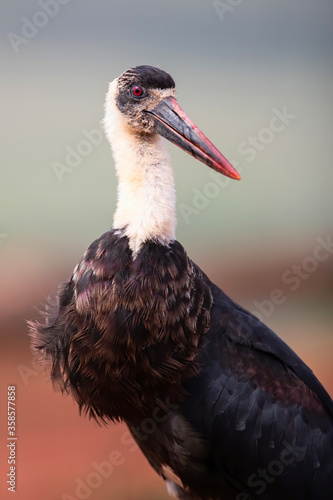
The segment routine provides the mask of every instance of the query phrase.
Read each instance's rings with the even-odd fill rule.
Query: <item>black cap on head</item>
[[[142,66],[137,66],[126,71],[119,77],[118,81],[119,83],[119,87],[124,87],[129,88],[135,83],[140,85],[148,89],[167,89],[175,87],[175,83],[173,79],[169,74],[162,70],[158,68],[146,65],[140,65]]]

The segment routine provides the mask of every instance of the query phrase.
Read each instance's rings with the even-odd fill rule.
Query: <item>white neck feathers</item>
[[[116,106],[115,97],[116,79],[110,85],[106,103],[106,112],[104,122],[106,134],[110,142],[115,161],[116,171],[119,180],[118,187],[118,201],[113,224],[113,229],[123,229],[129,240],[130,247],[134,254],[138,252],[145,241],[155,239],[166,245],[175,239],[176,218],[175,213],[175,193],[173,172],[164,139],[156,133],[145,137],[139,135],[132,131],[125,117]]]

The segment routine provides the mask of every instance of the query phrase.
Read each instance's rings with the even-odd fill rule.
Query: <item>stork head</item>
[[[239,175],[229,162],[189,118],[176,101],[175,83],[172,77],[164,71],[154,67],[144,65],[135,67],[126,71],[111,83],[106,102],[106,116],[105,121],[107,134],[110,140],[114,129],[117,125],[113,119],[115,108],[120,112],[122,120],[128,131],[136,136],[147,137],[158,134],[172,142],[214,170],[234,179],[240,179]]]

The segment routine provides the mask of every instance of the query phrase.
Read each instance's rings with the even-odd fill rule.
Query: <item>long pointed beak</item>
[[[148,112],[154,117],[155,127],[155,131],[216,171],[234,179],[240,180],[240,176],[230,163],[189,118],[173,97],[167,97],[161,101],[154,109]]]

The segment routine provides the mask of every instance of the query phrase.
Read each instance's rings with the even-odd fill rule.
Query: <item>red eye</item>
[[[142,96],[143,92],[143,90],[140,86],[136,84],[136,85],[133,86],[131,91],[133,96],[138,97]]]

